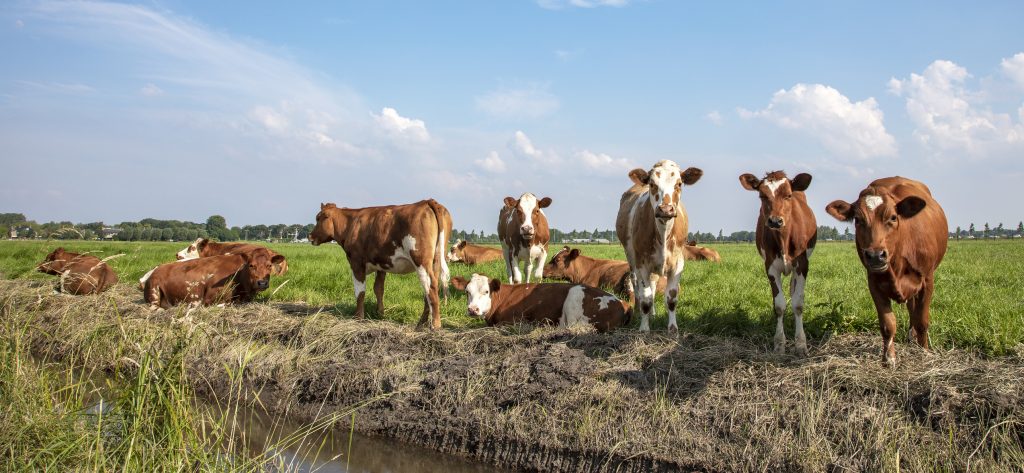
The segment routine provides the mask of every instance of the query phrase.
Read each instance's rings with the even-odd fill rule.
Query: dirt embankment
[[[297,303],[150,312],[137,302],[138,294],[122,284],[106,295],[75,298],[49,294],[49,288],[25,281],[0,281],[0,323],[6,336],[17,331],[38,355],[109,370],[130,370],[141,352],[185,351],[190,382],[201,395],[218,400],[241,394],[262,403],[270,412],[308,421],[362,403],[354,421],[357,432],[388,437],[506,467],[558,471],[772,471],[957,470],[1012,471],[1024,462],[1024,360],[1019,355],[989,360],[956,349],[929,353],[901,343],[899,368],[886,370],[878,361],[878,336],[844,335],[820,342],[806,359],[771,355],[767,343],[690,334],[674,339],[625,331],[605,335],[582,331],[524,327],[426,333],[384,322],[350,320]],[[347,418],[337,422],[348,429]]]

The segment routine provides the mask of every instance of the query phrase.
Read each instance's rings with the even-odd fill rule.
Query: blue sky
[[[0,6],[0,211],[24,212],[31,219],[116,222],[152,217],[200,221],[217,212],[231,225],[311,222],[321,201],[352,207],[409,202],[432,196],[451,208],[457,228],[493,230],[503,197],[529,191],[554,198],[548,214],[553,226],[564,229],[612,228],[619,197],[628,186],[627,170],[667,159],[705,170],[704,179],[683,191],[693,230],[718,232],[753,228],[758,200],[739,186],[737,175],[781,169],[815,175],[808,195],[820,224],[837,224],[822,209],[831,199],[851,199],[873,178],[899,174],[927,182],[950,218],[951,226],[1000,222],[1013,227],[1024,215],[1014,195],[1024,174],[1024,7],[1020,2],[721,2],[707,3],[613,0],[525,0],[500,2],[303,2],[293,5],[245,2],[11,2]]]

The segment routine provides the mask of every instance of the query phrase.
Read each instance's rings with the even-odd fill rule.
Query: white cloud
[[[24,23],[21,19],[17,19],[15,22],[15,27],[18,28],[22,28],[24,27]]]
[[[583,150],[576,153],[576,157],[584,164],[588,167],[599,172],[608,174],[623,175],[627,171],[638,167],[631,161],[624,158],[614,158],[607,154],[601,153],[596,153],[589,150]]]
[[[543,153],[536,148],[528,136],[523,131],[516,131],[510,143],[510,148],[516,153],[520,155],[536,159],[542,158]]]
[[[1019,111],[1016,123],[1008,113],[996,113],[982,104],[984,98],[990,95],[983,90],[970,90],[965,82],[972,77],[965,68],[947,60],[936,60],[920,74],[912,73],[908,79],[891,79],[888,86],[891,92],[906,99],[906,110],[915,127],[914,136],[926,147],[933,150],[961,152],[976,157],[986,156],[1008,145],[1019,145],[1024,142],[1024,130]],[[1019,54],[1011,59],[1002,62],[1004,72],[1013,77],[1019,60],[1024,62],[1024,58],[1018,59]]]
[[[549,92],[546,85],[533,84],[527,87],[510,89],[502,88],[481,96],[475,97],[476,105],[479,109],[492,116],[505,119],[521,119],[538,118],[556,112],[560,106],[558,98]]]
[[[1001,62],[1001,68],[1004,74],[1016,83],[1019,87],[1024,87],[1024,52],[1015,54],[1012,58],[1004,58]]]
[[[878,156],[894,156],[896,152],[895,140],[886,130],[883,123],[883,114],[874,98],[853,102],[834,88],[819,84],[798,84],[788,90],[780,90],[774,94],[767,108],[757,111],[751,111],[741,108],[737,110],[739,116],[745,119],[761,118],[787,129],[802,131],[818,139],[826,149],[839,155],[863,159]]]
[[[149,97],[163,95],[164,91],[153,83],[148,83],[140,89],[140,93],[145,96],[151,96]]]
[[[705,115],[705,119],[717,126],[721,126],[724,122],[724,119],[718,110],[713,110]]]
[[[590,8],[606,6],[617,7],[623,7],[628,5],[631,0],[537,0],[538,5],[543,8],[555,10],[573,7],[580,8]]]
[[[430,135],[423,120],[406,118],[398,114],[396,110],[389,107],[382,108],[381,115],[374,115],[377,124],[389,135],[419,143],[425,143],[430,141]]]
[[[249,118],[253,121],[261,125],[270,132],[281,133],[288,131],[290,127],[289,120],[283,115],[270,107],[264,106],[257,106],[252,109],[249,114]]]
[[[474,163],[481,168],[492,173],[500,173],[506,171],[506,166],[504,162],[500,157],[496,151],[491,151],[485,158],[474,160]]]
[[[79,83],[66,83],[50,81],[51,82],[42,82],[19,80],[17,83],[29,89],[46,93],[75,94],[84,94],[96,92],[92,86]]]

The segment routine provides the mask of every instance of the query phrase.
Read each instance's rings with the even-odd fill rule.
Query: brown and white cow
[[[704,173],[699,169],[691,167],[684,171],[673,161],[663,160],[656,163],[650,170],[634,169],[628,174],[634,185],[622,195],[616,222],[617,236],[624,248],[631,270],[638,303],[642,313],[640,330],[649,332],[649,320],[653,310],[655,290],[661,277],[668,278],[665,294],[665,301],[668,311],[668,332],[678,333],[675,308],[680,293],[679,280],[685,265],[685,249],[688,230],[688,221],[685,209],[680,199],[682,186],[695,184]]]
[[[909,338],[927,349],[930,320],[930,305],[934,290],[934,273],[944,257],[947,246],[948,224],[944,213],[926,185],[917,181],[900,177],[876,179],[860,192],[858,199],[851,204],[841,200],[834,201],[825,208],[828,213],[841,221],[854,221],[858,256],[867,271],[868,287],[877,311],[883,342],[883,360],[893,367],[896,362],[894,341],[897,321],[891,307],[891,300],[907,304],[910,320]]]
[[[631,315],[629,305],[615,296],[596,288],[577,284],[552,283],[532,284],[503,284],[498,280],[474,273],[469,280],[456,277],[452,281],[454,288],[467,291],[467,312],[469,316],[485,319],[489,326],[504,324],[526,322],[557,324],[563,328],[579,324],[588,324],[603,332],[613,330],[628,323]]]
[[[104,262],[92,255],[68,252],[59,247],[46,256],[43,262],[37,265],[37,271],[52,275],[60,276],[59,292],[77,295],[97,294],[108,289],[118,282],[118,278],[115,272]]]
[[[747,190],[758,192],[761,204],[756,227],[756,246],[762,257],[773,298],[776,318],[776,332],[774,338],[774,350],[779,353],[784,353],[786,339],[783,326],[783,320],[787,303],[783,287],[783,276],[792,274],[790,285],[790,295],[795,322],[794,340],[797,353],[806,356],[807,352],[806,336],[803,327],[804,293],[810,258],[816,244],[817,228],[815,216],[807,203],[805,192],[812,180],[811,174],[801,173],[790,180],[783,171],[774,171],[761,178],[749,173],[739,176],[740,183]]]
[[[698,246],[694,244],[692,245],[688,242],[685,248],[686,253],[685,254],[686,260],[691,261],[702,261],[721,262],[721,258],[718,252],[710,248]]]
[[[424,291],[424,307],[419,324],[423,328],[427,323],[427,315],[431,314],[431,329],[441,328],[438,290],[440,282],[444,286],[446,298],[449,272],[445,256],[445,245],[452,228],[451,216],[446,208],[432,199],[409,204],[351,209],[337,207],[334,203],[321,204],[321,210],[316,216],[316,225],[308,238],[314,246],[333,241],[343,248],[351,268],[356,299],[356,317],[362,319],[364,315],[365,281],[368,273],[376,272],[374,286],[378,314],[383,314],[383,293],[386,273],[405,274],[415,272]]]
[[[219,242],[213,241],[207,238],[198,238],[191,244],[176,254],[177,260],[186,260],[196,258],[230,254],[240,254],[260,250],[265,250],[270,252],[272,256],[278,256],[279,254],[263,246],[250,243],[236,242]],[[281,256],[274,265],[272,275],[284,275],[287,271],[288,267],[286,258]]]
[[[543,271],[548,252],[549,230],[547,219],[542,209],[548,207],[552,201],[548,196],[538,200],[534,194],[528,192],[521,195],[518,200],[507,196],[504,200],[504,204],[499,213],[497,232],[501,245],[509,282],[518,284],[523,281],[519,268],[519,260],[523,258],[526,262],[526,282],[530,282],[531,273],[538,280],[543,277]]]
[[[544,269],[544,276],[549,278],[566,280],[572,283],[613,290],[616,293],[625,295],[631,303],[634,299],[634,295],[632,279],[629,264],[625,261],[593,258],[582,254],[580,249],[566,246],[556,253]],[[657,290],[664,291],[666,279],[662,278],[658,282]]]
[[[480,264],[502,259],[503,255],[502,250],[485,246],[470,244],[466,241],[458,240],[450,247],[447,257],[449,262],[461,262],[467,264]]]
[[[266,250],[241,254],[221,255],[168,263],[158,266],[146,281],[143,289],[145,300],[150,303],[152,308],[169,308],[177,304],[208,305],[251,301],[259,292],[269,288],[269,280],[273,270],[273,259],[282,257],[279,255],[273,256]]]

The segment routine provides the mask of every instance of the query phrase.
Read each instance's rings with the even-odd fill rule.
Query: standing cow
[[[59,247],[47,255],[43,262],[37,265],[37,271],[62,277],[58,286],[59,292],[77,295],[97,294],[108,289],[118,282],[118,278],[116,274],[107,264],[96,257],[91,255],[68,252]]]
[[[548,252],[549,230],[547,219],[542,209],[548,207],[552,201],[548,196],[538,200],[534,194],[526,192],[518,200],[508,196],[504,200],[504,204],[499,213],[497,232],[501,245],[509,282],[517,284],[523,281],[519,268],[519,259],[526,259],[526,283],[530,282],[531,272],[537,280],[543,278],[543,271]]]
[[[640,326],[640,331],[649,331],[649,319],[653,311],[655,290],[661,277],[668,277],[668,282],[665,293],[665,300],[668,311],[668,331],[673,334],[678,333],[675,309],[680,292],[679,282],[685,263],[685,248],[688,229],[688,221],[685,209],[680,199],[682,186],[695,184],[704,173],[699,169],[691,167],[684,171],[673,161],[663,160],[658,162],[648,171],[637,168],[627,174],[635,184],[622,195],[616,222],[617,235],[624,248],[632,272],[634,285],[642,315]]]
[[[873,181],[852,204],[841,200],[832,201],[826,208],[827,212],[840,221],[854,221],[858,256],[867,271],[868,287],[877,311],[883,343],[883,361],[893,367],[896,362],[894,341],[897,321],[891,307],[891,300],[907,304],[910,320],[909,338],[924,348],[928,348],[928,330],[930,322],[930,304],[934,291],[934,273],[944,257],[947,246],[948,224],[943,210],[933,198],[927,186],[920,182],[902,177],[889,177]]]
[[[812,175],[802,173],[790,180],[783,171],[774,171],[760,179],[749,173],[738,176],[744,189],[757,192],[761,203],[756,228],[756,246],[762,258],[774,301],[774,309],[776,317],[776,332],[774,338],[774,348],[777,353],[784,353],[786,339],[783,326],[783,319],[787,305],[783,287],[783,276],[792,274],[790,285],[790,294],[795,322],[794,339],[797,353],[806,357],[807,351],[806,337],[803,327],[804,290],[809,266],[809,260],[816,244],[817,232],[816,218],[807,203],[805,192],[812,180]]]
[[[308,238],[315,246],[332,241],[337,242],[344,250],[351,268],[356,299],[356,317],[362,319],[364,314],[365,281],[368,273],[376,272],[374,287],[378,314],[383,314],[383,293],[386,273],[404,274],[416,272],[424,292],[424,307],[419,324],[420,328],[427,324],[427,316],[431,314],[431,327],[436,330],[441,327],[438,290],[440,280],[447,298],[449,271],[445,256],[445,245],[452,228],[451,216],[446,208],[432,199],[411,204],[363,208],[357,209],[339,208],[333,203],[321,204],[321,210],[316,216],[316,225]]]

